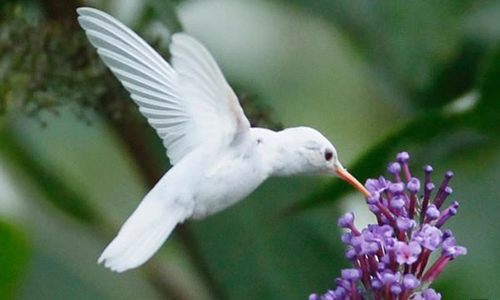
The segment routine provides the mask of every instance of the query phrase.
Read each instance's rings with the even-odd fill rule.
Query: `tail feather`
[[[97,262],[102,263],[108,268],[117,272],[123,272],[129,269],[135,268],[146,262],[161,246],[169,236],[178,223],[183,222],[186,217],[185,209],[174,203],[169,204],[164,201],[148,197],[146,197],[121,228],[118,234],[103,252]]]

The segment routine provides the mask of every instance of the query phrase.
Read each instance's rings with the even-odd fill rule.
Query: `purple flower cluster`
[[[367,180],[365,185],[371,195],[365,199],[370,209],[375,215],[378,222],[360,231],[354,224],[354,214],[350,212],[341,217],[338,222],[339,227],[349,230],[342,235],[341,241],[349,247],[345,255],[353,264],[354,268],[342,270],[341,277],[336,279],[337,289],[329,291],[323,295],[312,294],[308,300],[363,300],[367,299],[382,300],[439,300],[442,296],[434,290],[428,287],[440,274],[450,261],[467,252],[466,248],[457,245],[451,230],[441,229],[448,219],[457,213],[459,203],[455,201],[443,209],[444,202],[453,191],[448,184],[453,175],[450,171],[446,172],[444,179],[435,193],[436,187],[431,181],[432,166],[424,167],[425,178],[423,184],[419,179],[412,177],[408,163],[410,154],[403,152],[397,155],[397,162],[390,163],[387,170],[393,177],[392,181],[383,177]],[[427,266],[432,253],[436,253],[441,248],[440,254],[433,264]]]

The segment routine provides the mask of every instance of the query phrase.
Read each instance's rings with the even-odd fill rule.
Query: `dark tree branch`
[[[79,25],[76,23],[71,20],[76,20],[77,16],[76,8],[84,6],[82,2],[77,0],[66,0],[62,1],[52,0],[38,0],[44,10],[46,14],[48,19],[56,21],[66,22],[72,24],[75,28]]]

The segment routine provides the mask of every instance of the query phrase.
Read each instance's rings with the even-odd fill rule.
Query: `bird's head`
[[[336,149],[329,140],[318,131],[309,127],[296,127],[285,129],[281,133],[285,138],[287,144],[285,147],[291,150],[293,159],[282,163],[289,166],[284,168],[290,174],[326,174],[342,178],[355,187],[366,196],[370,195],[364,186],[344,168],[340,162]]]

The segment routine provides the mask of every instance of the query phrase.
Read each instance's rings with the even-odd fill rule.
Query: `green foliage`
[[[145,16],[145,20],[155,19],[161,22],[173,33],[182,31],[182,25],[180,21],[177,17],[173,1],[152,0],[148,0],[147,10]]]
[[[389,96],[397,98],[391,100],[400,102],[407,98],[417,107],[434,107],[445,104],[473,86],[478,59],[488,50],[485,41],[461,37],[461,29],[458,25],[475,2],[470,0],[457,2],[452,0],[434,1],[423,1],[413,0],[401,2],[397,1],[340,1],[320,0],[311,2],[300,0],[285,1],[281,0],[273,1],[291,3],[305,10],[315,13],[346,33],[368,63],[373,73],[378,75],[373,79],[380,81],[390,92]]]
[[[383,92],[376,99],[399,105],[401,114],[408,119],[376,142],[346,167],[361,180],[384,173],[387,162],[401,149],[423,154],[434,161],[437,168],[456,168],[457,192],[464,208],[460,213],[464,223],[455,231],[472,251],[451,276],[442,278],[440,289],[446,297],[493,298],[498,271],[489,266],[499,245],[496,237],[498,202],[499,159],[497,151],[500,123],[500,49],[491,50],[499,41],[499,35],[483,33],[494,24],[471,27],[466,25],[475,13],[481,21],[485,12],[493,8],[493,1],[408,1],[404,2],[274,0],[287,9],[292,3],[297,13],[324,19],[332,31],[340,31],[367,72],[362,74]],[[333,287],[333,279],[344,265],[343,250],[335,224],[341,197],[354,190],[347,184],[336,179],[323,185],[316,178],[272,179],[242,204],[201,222],[191,222],[173,235],[185,243],[182,255],[191,259],[193,273],[210,285],[208,299],[307,299],[308,293]],[[69,111],[86,122],[95,110],[119,139],[118,144],[129,152],[146,182],[152,184],[163,171],[164,151],[160,142],[149,143],[150,133],[135,122],[144,123],[125,91],[101,62],[73,19],[64,21],[45,18],[51,14],[33,13],[49,2],[56,5],[58,1],[42,1],[29,9],[22,6],[3,8],[0,26],[0,113],[4,115],[20,112],[47,122],[60,111]],[[71,188],[64,175],[53,172],[50,165],[34,155],[30,148],[37,146],[21,142],[10,130],[0,132],[0,157],[16,164],[29,183],[34,183],[51,205],[97,235],[115,228],[104,219],[105,213],[96,210],[85,197]],[[0,222],[0,299],[9,298],[23,271],[28,251],[24,237],[9,226]],[[276,117],[264,103],[268,95],[246,83],[230,79],[253,126],[282,128]],[[141,32],[153,20],[161,22],[173,32],[181,31],[183,27],[176,14],[175,7],[181,0],[169,1],[147,0],[136,27]],[[157,266],[155,262],[145,266],[148,283],[156,286],[164,298],[183,299],[163,284],[172,279],[154,271]],[[450,110],[450,106],[458,97],[475,90],[480,96],[474,107],[460,111]],[[483,272],[487,273],[468,280],[465,274]],[[477,288],[455,282],[471,280]],[[473,140],[479,133],[482,145]],[[164,45],[164,41],[156,40],[153,45]],[[182,288],[197,289],[188,283]],[[386,116],[372,112],[378,119]],[[288,216],[278,215],[284,209]],[[166,58],[169,54],[159,48]]]
[[[499,138],[500,124],[500,86],[499,82],[500,74],[500,44],[490,56],[485,67],[484,73],[481,79],[480,92],[481,95],[479,103],[475,109],[471,121],[472,123],[477,125],[480,129],[486,132],[494,138]]]
[[[99,59],[95,51],[88,42],[81,31],[75,31],[75,27],[67,23],[54,22],[35,19],[28,19],[22,6],[16,6],[7,8],[5,19],[0,22],[0,50],[3,54],[0,58],[0,92],[3,96],[0,100],[0,113],[8,110],[17,111],[39,118],[41,111],[47,111],[57,115],[60,108],[69,107],[78,118],[88,122],[88,112],[95,110],[109,114],[113,117],[128,115],[128,110],[132,108],[129,102],[120,100],[127,95]]]
[[[0,142],[3,146],[0,153],[23,170],[26,174],[30,174],[38,186],[55,207],[61,210],[70,216],[85,223],[94,224],[101,220],[98,213],[89,205],[89,203],[74,191],[54,173],[50,172],[50,169],[43,165],[28,152],[7,130],[0,135]]]
[[[9,299],[15,296],[24,274],[29,254],[28,245],[26,238],[22,232],[11,225],[1,220],[0,221],[0,299]]]
[[[263,103],[260,96],[249,88],[237,82],[231,82],[230,85],[235,91],[239,99],[241,105],[252,126],[257,127],[262,127],[269,128],[275,130],[279,130],[283,129],[283,125],[276,117],[273,110],[270,106]]]

